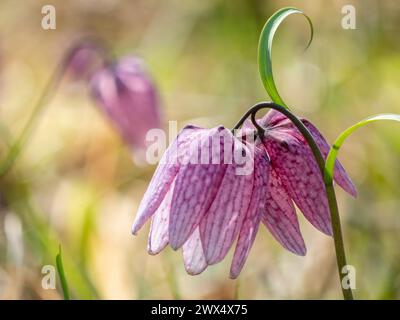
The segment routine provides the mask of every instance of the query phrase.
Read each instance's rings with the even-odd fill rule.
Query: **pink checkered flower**
[[[146,221],[152,217],[152,221],[148,244],[149,254],[157,254],[169,244],[175,250],[182,247],[185,267],[189,274],[198,274],[204,271],[208,266],[222,261],[236,240],[236,245],[230,272],[231,278],[236,278],[243,267],[253,243],[261,222],[266,226],[279,243],[292,252],[299,255],[306,255],[306,248],[300,230],[294,204],[317,229],[328,235],[332,235],[332,230],[324,183],[310,148],[295,126],[284,116],[275,111],[271,111],[257,122],[266,129],[262,138],[249,143],[249,137],[254,136],[255,129],[250,121],[246,121],[238,135],[247,139],[239,139],[225,128],[203,129],[190,126],[183,129],[164,155],[154,175],[139,207],[132,231],[135,235]],[[335,181],[354,197],[357,191],[341,165],[336,162]],[[329,149],[329,145],[320,133],[309,121],[302,121],[311,132],[325,158]],[[246,154],[245,162],[239,161],[234,157],[228,157],[231,161],[226,162],[226,153]],[[250,163],[252,169],[244,174],[238,174],[238,168],[242,168]],[[192,163],[189,159],[200,157],[209,161],[205,163],[196,162]],[[215,150],[211,147],[216,144],[220,146],[216,162],[215,157]]]
[[[265,209],[261,217],[263,223],[280,243],[288,250],[299,255],[306,255],[306,248],[300,230],[294,204],[299,208],[309,222],[320,231],[330,236],[332,235],[332,227],[324,182],[317,164],[311,150],[303,136],[289,119],[281,113],[275,110],[272,110],[256,122],[265,129],[264,137],[258,141],[258,146],[265,149],[271,161],[268,192],[263,198],[266,202]],[[347,192],[356,198],[357,192],[355,186],[340,163],[336,160],[334,175],[334,180]],[[325,159],[330,149],[330,145],[316,127],[308,120],[300,119],[310,132]],[[247,119],[242,128],[242,134],[253,133],[255,129],[251,121]]]

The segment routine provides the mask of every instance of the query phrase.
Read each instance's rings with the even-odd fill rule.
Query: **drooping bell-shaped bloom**
[[[146,141],[146,135],[149,130],[160,127],[160,120],[159,99],[154,84],[146,72],[142,61],[135,57],[127,56],[112,64],[106,66],[95,72],[91,80],[91,90],[94,98],[127,143],[135,149],[135,157],[139,154],[143,155],[148,145]]]
[[[263,138],[257,146],[264,147],[271,161],[270,177],[268,191],[266,195],[266,205],[261,220],[274,236],[285,248],[299,255],[305,255],[306,250],[293,204],[297,206],[309,222],[319,230],[328,235],[332,235],[332,228],[325,187],[320,171],[310,148],[301,133],[287,117],[275,110],[271,110],[263,118],[256,121],[266,130]],[[334,181],[355,198],[357,194],[356,188],[340,163],[335,161]],[[331,147],[316,127],[309,120],[302,119],[303,123],[311,133],[325,159]],[[242,134],[251,132],[255,129],[250,120],[243,125]]]
[[[249,137],[254,136],[254,127],[250,121],[246,121],[241,132],[237,137],[222,127],[207,130],[189,126],[183,129],[174,142],[166,151],[154,175],[139,207],[132,231],[135,235],[146,221],[152,217],[148,248],[149,254],[157,254],[169,244],[174,250],[182,247],[185,267],[189,274],[199,274],[208,266],[219,262],[224,258],[231,247],[237,241],[232,263],[230,277],[237,278],[246,260],[261,222],[268,228],[277,241],[290,251],[299,255],[305,255],[306,249],[300,230],[294,204],[298,206],[308,220],[318,229],[328,235],[332,234],[329,210],[323,181],[318,167],[309,146],[298,130],[285,116],[273,111],[258,121],[266,130],[262,140],[250,141]],[[341,165],[337,161],[334,177],[337,183],[355,197],[357,191]],[[310,122],[302,120],[312,134],[325,158],[329,150],[329,145],[320,133]],[[200,157],[207,162],[189,161]],[[233,155],[245,155],[242,160]],[[220,146],[217,153],[213,146]]]
[[[250,144],[241,141],[234,137],[230,131],[222,127],[203,129],[187,125],[180,133],[164,154],[140,205],[132,230],[135,235],[148,219],[152,217],[151,228],[148,243],[149,254],[157,254],[169,244],[175,250],[182,247],[185,268],[189,274],[199,274],[208,266],[219,262],[224,258],[236,240],[237,242],[231,268],[231,277],[237,277],[244,264],[256,234],[265,202],[261,201],[267,190],[269,167],[269,160],[263,148],[255,148]]]

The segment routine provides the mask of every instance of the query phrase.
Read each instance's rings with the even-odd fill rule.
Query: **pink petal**
[[[240,129],[238,130],[240,131],[255,130],[255,128],[253,124],[250,119],[246,119],[243,123]],[[240,134],[236,135],[239,136],[240,136]]]
[[[189,238],[185,243],[182,248],[185,268],[188,274],[192,275],[196,275],[201,273],[207,268],[207,264],[204,256],[203,247],[201,242],[199,228],[196,228]]]
[[[352,181],[343,167],[337,159],[335,162],[334,175],[334,179],[338,184],[340,186],[347,192],[354,197],[358,196],[357,195],[357,191]],[[303,119],[302,121],[312,135],[318,146],[325,159],[330,151],[330,146],[323,136],[319,131],[312,123],[307,120]]]
[[[253,188],[253,162],[252,151],[237,139],[235,139],[235,154],[241,154],[244,149],[247,156],[245,164],[241,163],[239,164],[237,160],[227,168],[219,190],[207,214],[202,220],[200,224],[200,232],[207,263],[210,265],[221,261],[226,255],[239,233],[244,218],[248,209]],[[250,166],[250,171],[243,175],[239,170],[244,168],[244,165]]]
[[[149,235],[148,244],[148,252],[153,255],[157,254],[163,250],[167,246],[169,239],[168,229],[169,223],[169,217],[173,192],[175,183],[172,183],[169,190],[166,195],[161,204],[153,216]]]
[[[192,156],[195,155],[198,160],[206,154],[206,160],[209,164],[196,163],[198,164],[189,163],[182,165],[177,176],[172,202],[169,228],[170,244],[173,249],[178,249],[184,244],[190,235],[198,225],[210,207],[217,193],[226,170],[227,165],[223,163],[224,149],[220,141],[224,134],[233,137],[228,130],[219,127],[209,130],[199,138],[199,142],[195,148],[191,150]],[[216,151],[215,146],[217,143],[219,148],[218,164],[212,164]]]
[[[264,150],[262,149],[255,148],[254,161],[254,183],[251,201],[240,231],[231,266],[230,277],[233,279],[237,278],[240,272],[243,267],[251,248],[256,236],[258,229],[262,212],[265,208],[265,204],[262,200],[263,195],[267,194],[268,182],[269,160]]]
[[[272,130],[264,137],[263,142],[271,158],[272,165],[276,171],[282,182],[283,186],[307,219],[319,230],[328,235],[332,235],[332,230],[324,183],[321,174],[311,151],[306,142],[298,139],[293,134],[293,129],[281,129]]]
[[[291,128],[298,139],[305,141],[304,137],[302,135],[290,120],[283,114],[275,110],[270,110],[263,118],[256,120],[260,125],[266,128],[272,128],[275,130]],[[355,198],[357,195],[357,191],[351,179],[339,161],[335,161],[334,180],[347,192]],[[330,151],[330,146],[329,144],[317,128],[309,121],[305,119],[301,119],[304,124],[312,135],[325,159]],[[247,132],[252,128],[254,128],[250,120],[246,120],[243,126],[243,132]]]
[[[285,115],[278,111],[273,109],[272,109],[260,119],[257,120],[258,123],[262,126],[266,128],[269,127],[273,127],[279,125],[281,121],[286,120],[287,118]]]
[[[128,142],[138,147],[146,148],[146,135],[149,129],[155,128],[159,128],[161,125],[159,105],[160,105],[158,94],[152,80],[146,71],[144,64],[140,59],[130,56],[121,58],[115,68],[116,82],[118,86],[121,105],[125,110],[125,116],[129,121],[129,126],[126,131]]]
[[[358,195],[355,187],[353,183],[343,167],[337,159],[335,162],[334,179],[344,190],[354,197]],[[316,127],[309,121],[305,119],[301,119],[301,120],[310,132],[318,146],[325,160],[330,150],[330,145]],[[282,117],[274,116],[272,118],[273,122],[274,120],[273,130],[291,130],[291,134],[297,137],[298,139],[307,143],[304,137],[289,119],[282,115]],[[267,120],[263,118],[263,119],[267,124]]]
[[[111,121],[113,125],[119,132],[127,143],[134,147],[145,149],[147,144],[146,137],[148,130],[160,127],[160,120],[158,96],[154,85],[137,58],[131,57],[124,57],[117,64],[105,67],[96,71],[91,80],[91,90],[95,100]]]
[[[270,174],[268,188],[266,196],[266,203],[265,210],[261,218],[262,221],[279,243],[288,250],[296,254],[304,256],[306,253],[306,247],[300,231],[299,224],[295,209],[291,199],[288,195],[274,169],[271,169]]]
[[[277,125],[282,121],[287,119],[287,117],[280,112],[277,111],[273,109],[272,109],[267,113],[262,117],[263,118],[257,119],[257,123],[261,126],[265,128],[273,127]],[[238,136],[243,135],[243,136],[250,133],[250,132],[255,130],[255,128],[251,120],[247,119],[248,120],[245,120],[239,132]]]
[[[154,213],[160,205],[169,189],[171,184],[179,170],[179,158],[183,158],[181,150],[186,150],[188,143],[198,135],[203,130],[190,126],[183,128],[174,141],[168,148],[164,154],[153,176],[149,185],[139,206],[135,221],[132,228],[132,233],[135,234]]]

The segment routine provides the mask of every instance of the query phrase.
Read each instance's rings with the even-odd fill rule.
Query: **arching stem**
[[[323,179],[325,175],[325,161],[322,154],[317,145],[313,137],[307,128],[300,119],[284,107],[272,102],[262,102],[255,105],[248,110],[231,131],[237,130],[250,115],[251,117],[252,121],[257,130],[259,135],[263,135],[265,131],[255,120],[255,116],[258,111],[262,109],[273,109],[285,115],[298,129],[303,136],[310,147],[321,173]],[[341,227],[339,213],[335,191],[333,185],[333,181],[328,179],[324,179],[332,225],[337,264],[341,288],[345,300],[353,300],[353,294],[351,288],[344,288],[342,282],[345,275],[342,272],[344,268],[347,264]]]

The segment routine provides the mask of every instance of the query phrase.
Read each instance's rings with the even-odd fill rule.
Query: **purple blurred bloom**
[[[94,74],[91,80],[91,90],[96,101],[128,144],[139,152],[144,153],[147,147],[146,136],[148,130],[160,127],[159,101],[154,84],[145,70],[142,61],[135,57],[128,56],[121,59],[117,62],[97,70]]]
[[[89,42],[80,45],[73,49],[70,55],[68,63],[68,71],[72,78],[76,80],[82,79],[87,80],[93,73],[100,63],[102,63],[102,58],[99,54],[99,48],[93,45]]]
[[[134,234],[152,217],[148,248],[149,254],[157,254],[169,244],[175,250],[182,247],[185,267],[188,274],[198,274],[205,270],[207,266],[220,262],[226,255],[233,244],[237,240],[230,273],[230,278],[236,278],[242,269],[254,241],[260,222],[263,222],[277,240],[288,250],[299,255],[306,255],[306,248],[300,230],[294,204],[298,206],[308,220],[318,229],[328,235],[332,234],[331,224],[324,183],[310,148],[298,130],[286,117],[275,111],[271,111],[263,118],[257,121],[266,129],[262,142],[259,138],[253,144],[247,140],[254,134],[254,127],[250,121],[246,121],[239,136],[247,141],[234,137],[229,130],[219,127],[207,130],[190,126],[183,129],[165,153],[153,177],[141,203],[132,230]],[[341,165],[337,161],[335,171],[335,181],[354,197],[357,191]],[[329,145],[316,128],[306,120],[302,121],[309,128],[325,158],[329,150]],[[189,159],[202,157],[209,161],[205,163],[192,163]],[[220,145],[217,155],[219,162],[213,162],[211,158],[216,156],[212,145]],[[239,175],[237,170],[246,167],[250,163],[251,170]],[[236,154],[246,155],[243,161],[238,161]],[[228,152],[233,156],[227,157]]]

